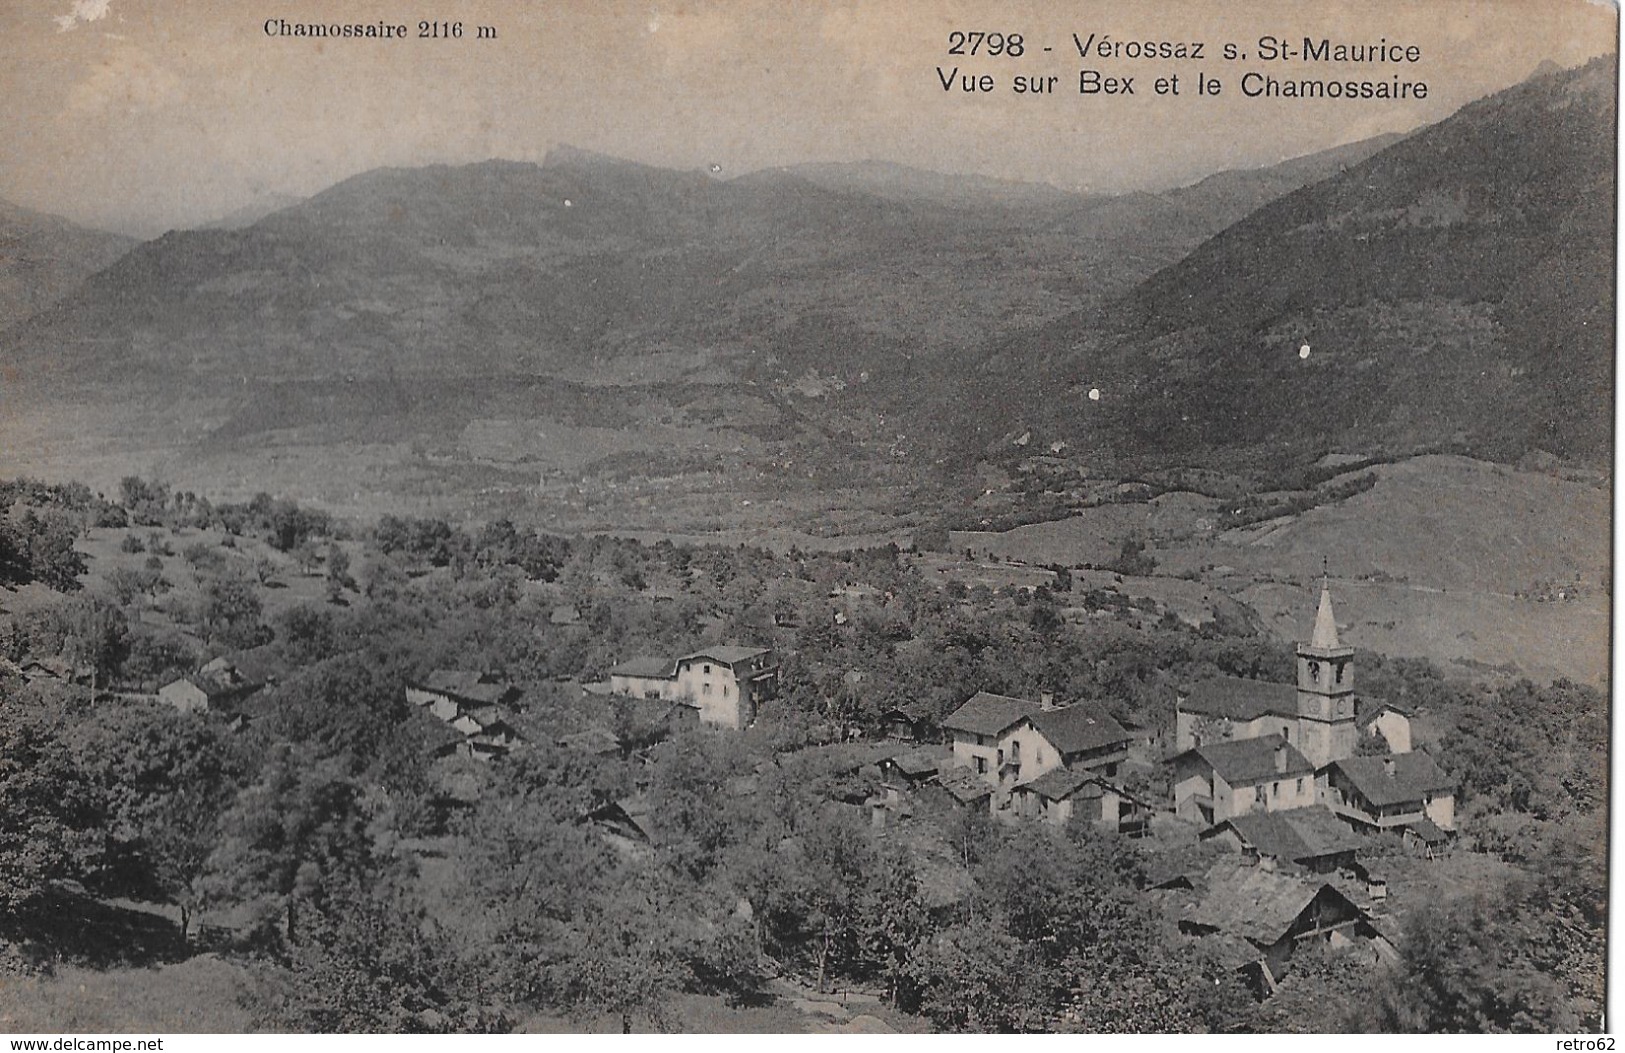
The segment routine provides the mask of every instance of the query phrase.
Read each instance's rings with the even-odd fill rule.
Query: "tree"
[[[560,1001],[582,1013],[601,1012],[619,1019],[623,1035],[630,1033],[640,1018],[663,1030],[665,1003],[686,977],[678,947],[680,940],[676,925],[679,913],[669,909],[656,882],[646,879],[630,883],[617,894],[599,898],[591,904],[563,931],[558,962],[549,970],[550,985]]]
[[[326,565],[329,599],[335,603],[339,600],[343,589],[353,587],[353,582],[349,575],[350,559],[349,553],[342,547],[336,543],[329,546]]]
[[[130,651],[130,637],[128,623],[119,608],[98,596],[82,594],[67,602],[61,614],[64,627],[65,653],[79,674],[88,677],[94,698],[99,685],[108,681],[121,666]]]
[[[114,847],[130,862],[119,871],[105,876],[102,885],[119,894],[156,895],[182,909],[181,938],[187,937],[190,915],[196,904],[196,882],[217,839],[219,816],[231,801],[244,763],[217,725],[196,714],[183,714],[159,703],[94,709],[75,729],[72,743],[78,769],[95,786],[105,803]]]
[[[300,942],[288,949],[283,968],[264,973],[260,988],[249,993],[248,1003],[259,1025],[280,1031],[357,1033],[474,1033],[505,1029],[506,1020],[479,1004],[479,977],[462,966],[448,937],[408,888],[409,876],[393,867],[369,874],[366,880],[344,879],[329,883],[326,911],[310,915]]]
[[[232,647],[247,648],[263,642],[264,627],[261,621],[262,603],[252,584],[236,575],[209,580],[204,586],[198,612],[200,627],[206,639]]]
[[[302,904],[321,910],[326,887],[366,874],[372,865],[360,786],[349,778],[342,758],[318,759],[312,752],[283,743],[275,746],[256,780],[239,792],[220,820],[222,838],[206,862],[200,886],[205,904],[252,905],[260,909],[262,926],[282,918],[282,937],[289,945],[299,942],[298,914]]]
[[[909,966],[909,975],[921,992],[920,1011],[944,1031],[1016,1032],[1044,1027],[1063,987],[1043,958],[1031,959],[1023,941],[984,925],[958,925],[947,929],[923,945]]]
[[[106,859],[107,846],[105,803],[94,785],[82,776],[59,732],[71,717],[62,705],[20,694],[0,706],[0,917],[27,918],[40,908],[55,883],[64,880],[91,880]]]
[[[1540,917],[1503,901],[1478,897],[1417,914],[1401,946],[1403,962],[1377,994],[1374,1026],[1384,1032],[1461,1033],[1552,1033],[1579,1030],[1580,1020],[1560,982],[1544,968],[1533,952],[1551,937]]]

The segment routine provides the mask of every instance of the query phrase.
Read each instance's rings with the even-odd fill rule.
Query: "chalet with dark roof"
[[[1351,757],[1334,762],[1321,774],[1322,797],[1333,812],[1361,828],[1371,830],[1402,830],[1425,822],[1445,833],[1454,831],[1456,780],[1444,773],[1426,752],[1412,752],[1373,757]],[[1430,835],[1429,827],[1421,828]]]
[[[510,708],[524,694],[520,689],[496,674],[459,670],[436,669],[419,681],[408,682],[405,693],[407,700],[438,719],[463,737],[454,750],[477,760],[487,760],[505,753],[524,739],[514,726]]]
[[[993,788],[986,780],[976,775],[968,768],[951,766],[941,770],[935,785],[941,792],[941,797],[952,811],[970,808],[988,810]]]
[[[902,790],[911,790],[937,778],[940,769],[951,762],[951,753],[942,747],[924,746],[882,759],[877,764],[885,785]]]
[[[406,687],[407,702],[424,708],[443,721],[454,723],[459,717],[512,704],[523,692],[495,673],[436,668],[420,681],[409,682]]]
[[[1266,866],[1224,862],[1212,867],[1200,882],[1202,890],[1179,911],[1179,930],[1214,947],[1222,959],[1245,975],[1260,997],[1267,997],[1288,972],[1293,954],[1301,947],[1314,941],[1352,950],[1364,950],[1371,964],[1398,957],[1392,945],[1380,932],[1363,906],[1332,884],[1280,873]]]
[[[1150,804],[1113,783],[1088,770],[1057,767],[1015,787],[1012,793],[1012,806],[1018,815],[1059,825],[1077,821],[1091,822],[1113,831],[1138,836],[1146,833],[1152,810]]]
[[[913,702],[895,706],[881,715],[882,732],[886,738],[898,741],[926,743],[941,741],[941,730],[936,724],[934,707],[925,702]]]
[[[1175,814],[1209,826],[1253,811],[1280,811],[1315,804],[1317,790],[1314,765],[1280,735],[1205,744],[1179,754],[1168,761],[1173,770]]]
[[[1364,841],[1326,807],[1316,805],[1281,811],[1252,812],[1231,817],[1203,832],[1202,840],[1223,844],[1257,860],[1273,860],[1279,868],[1297,868],[1316,873],[1353,869],[1357,851]]]

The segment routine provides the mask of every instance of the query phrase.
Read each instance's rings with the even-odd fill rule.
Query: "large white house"
[[[759,701],[772,695],[777,683],[778,667],[769,648],[713,645],[670,661],[651,658],[633,658],[609,670],[610,691],[632,697],[680,702],[695,708],[701,721],[738,730],[747,726],[754,718]]]

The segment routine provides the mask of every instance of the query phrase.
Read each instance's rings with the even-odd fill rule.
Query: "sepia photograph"
[[[806,0],[0,0],[0,1030],[16,1049],[189,1050],[181,1036],[594,1034],[1525,1034],[1606,1048],[1616,331],[1619,7],[1589,0]]]

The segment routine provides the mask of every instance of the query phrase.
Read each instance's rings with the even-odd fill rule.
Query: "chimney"
[[[1283,742],[1279,742],[1274,749],[1274,759],[1276,772],[1281,773],[1286,771],[1287,767],[1287,745]]]
[[[1396,762],[1394,757],[1391,755],[1384,758],[1384,771],[1387,777],[1392,778],[1396,777]]]
[[[1053,691],[1040,691],[1040,705],[1042,710],[1052,710],[1056,708],[1055,703],[1055,697]]]

